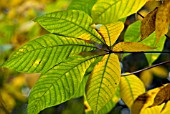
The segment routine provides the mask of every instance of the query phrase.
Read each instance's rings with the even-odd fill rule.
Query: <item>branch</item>
[[[130,73],[124,73],[120,75],[125,76],[126,76],[138,73],[152,68],[165,64],[170,63],[170,59],[169,61],[162,62],[151,66],[149,67],[144,68],[140,70],[135,71]]]
[[[148,51],[144,52],[144,51],[139,52],[129,51],[111,51],[108,53],[170,53],[170,51]]]

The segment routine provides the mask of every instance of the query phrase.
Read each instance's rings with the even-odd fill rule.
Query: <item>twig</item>
[[[144,51],[139,52],[129,51],[111,51],[108,53],[170,53],[170,51],[150,51],[142,52]]]
[[[139,13],[138,11],[137,14],[143,18],[145,17]]]
[[[125,76],[126,76],[138,73],[152,68],[165,64],[170,63],[170,60],[163,62],[153,65],[152,66],[141,69],[130,73],[124,73],[120,75]]]

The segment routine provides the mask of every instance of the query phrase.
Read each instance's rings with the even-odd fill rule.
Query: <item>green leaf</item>
[[[126,0],[98,0],[92,9],[92,18],[93,18],[95,23],[104,23],[104,24],[113,22],[118,21],[118,20],[126,17],[137,12],[140,8],[144,6],[144,4],[148,1],[146,0],[130,0],[132,1]]]
[[[92,26],[92,20],[90,16],[84,12],[83,11],[75,10],[69,10],[67,11],[54,12],[52,13],[46,14],[36,18],[35,21],[37,22],[44,28],[51,33],[59,34],[60,35],[67,36],[71,37],[84,39],[87,40],[91,40],[96,42],[100,44],[100,43],[104,43],[104,42],[101,36],[93,29],[92,30],[91,24]]]
[[[87,100],[91,107],[94,112],[94,113],[98,113],[98,111],[102,109],[113,97],[115,93],[117,86],[119,85],[121,69],[120,68],[120,64],[117,55],[113,54],[109,54],[111,55],[105,55],[101,61],[95,66],[93,71],[88,80],[86,87],[86,92]]]
[[[94,5],[92,9],[92,16],[94,23],[100,23],[104,24],[114,22],[113,19],[113,17],[111,16],[114,14],[114,10],[115,4],[119,1],[117,0],[98,0]],[[110,15],[111,13],[112,15]]]
[[[161,37],[161,38],[157,44],[155,46],[156,40],[156,36],[154,31],[153,33],[146,38],[140,43],[142,43],[146,45],[154,47],[153,46],[157,47],[154,49],[152,50],[154,51],[162,51],[163,50],[166,38],[165,36]],[[149,64],[150,67],[154,61],[157,60],[157,59],[160,55],[162,53],[145,53],[145,55]]]
[[[93,70],[95,65],[100,61],[102,61],[100,60],[104,57],[103,56],[99,56],[101,57],[96,58],[96,60],[92,63],[91,64],[88,69],[87,69],[83,79],[79,87],[77,92],[75,93],[74,98],[77,98],[83,96],[85,93],[85,88],[88,78]]]
[[[82,40],[68,37],[59,36],[52,34],[48,34],[41,37],[31,41],[26,44],[20,48],[15,52],[13,54],[10,58],[9,60],[4,63],[4,67],[5,67],[17,70],[17,71],[28,72],[42,72],[47,70],[52,67],[56,64],[59,63],[64,60],[73,55],[79,54],[80,52],[85,51],[89,51],[95,49],[95,47],[91,44],[89,44]]]
[[[91,11],[93,6],[96,2],[98,0],[73,0],[68,8],[68,10],[79,10],[83,11],[88,14],[91,15]]]
[[[138,42],[140,39],[140,31],[141,21],[137,21],[135,22],[128,26],[128,27],[125,33],[124,37],[124,41],[127,42]]]
[[[66,60],[66,61],[56,65],[47,72],[40,77],[38,81],[35,85],[31,91],[29,98],[28,109],[28,114],[36,114],[42,110],[48,107],[54,106],[64,102],[72,98],[77,91],[78,90],[77,87],[79,87],[81,83],[86,70],[95,59],[98,56],[87,57],[77,56],[73,56]]]

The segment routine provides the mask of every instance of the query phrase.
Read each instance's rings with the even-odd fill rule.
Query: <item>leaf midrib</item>
[[[45,47],[40,48],[31,50],[24,53],[24,52],[21,54],[10,59],[10,61],[14,60],[15,59],[19,57],[17,56],[21,56],[27,53],[28,53],[39,50],[45,49],[52,48],[60,46],[78,46],[76,47],[80,46],[93,48],[97,48],[94,46],[90,46],[79,44],[65,44],[63,45],[57,45]],[[23,47],[23,49],[24,49],[24,48]]]
[[[81,28],[92,35],[94,37],[98,39],[96,40],[98,40],[102,43],[104,43],[102,40],[93,33],[92,33],[86,29],[84,28],[86,27],[83,27],[76,23],[66,19],[54,17],[44,17],[45,18],[49,19],[50,18],[50,20],[46,20],[42,19],[42,21],[37,21],[40,22],[46,21],[50,21],[54,20],[54,21],[58,20],[62,20],[67,21]],[[42,25],[45,26],[47,25]],[[91,29],[93,30],[92,27]],[[100,36],[99,33],[98,35]],[[88,28],[90,28],[89,26]],[[83,15],[83,17],[84,17],[84,16]],[[52,18],[53,18],[53,19],[52,20]],[[94,32],[95,32],[95,31],[94,30]],[[96,32],[97,34],[97,31]]]
[[[107,64],[104,65],[104,69],[102,75],[102,79],[100,83],[100,87],[98,93],[98,95],[99,96],[100,92],[101,88],[100,90],[104,77],[103,79],[105,72],[106,68],[110,55],[111,54],[109,54],[105,63]],[[99,97],[98,97],[97,96],[97,103],[95,104],[98,104],[99,99],[98,101]],[[99,105],[96,105],[96,109],[94,110],[97,110],[98,106]]]

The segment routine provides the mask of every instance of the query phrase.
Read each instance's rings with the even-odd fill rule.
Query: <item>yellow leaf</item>
[[[108,46],[112,46],[118,38],[124,27],[124,26],[123,22],[114,22],[116,23],[108,24],[104,25],[100,27],[98,32],[100,33]]]
[[[153,77],[152,72],[149,70],[145,70],[147,71],[143,71],[140,75],[140,78],[144,84],[146,88],[150,87],[151,83],[152,85]]]
[[[101,61],[95,66],[93,71],[88,80],[86,87],[86,94],[87,100],[91,107],[94,112],[96,113],[101,109],[112,99],[119,84],[121,72],[120,65],[117,55],[113,54],[108,54],[110,55],[105,55]]]
[[[144,17],[143,21],[142,19],[141,30],[141,38],[142,40],[149,36],[151,33],[155,31],[155,26],[156,14],[158,9],[156,8],[148,14],[146,15],[148,16]]]
[[[150,47],[145,45],[138,42],[121,42],[117,44],[113,47],[112,51],[113,50],[115,52],[119,52],[123,51],[128,52],[141,52],[148,51],[152,49],[154,49]]]
[[[145,88],[143,83],[142,82],[138,77],[134,75],[129,75],[131,76],[127,76],[121,77],[120,84],[120,94],[122,99],[129,108],[130,110],[131,108],[131,107],[136,98],[140,95],[145,92]]]
[[[132,114],[161,114],[162,110],[166,107],[165,103],[170,99],[170,84],[166,84],[162,86],[148,91],[148,92],[141,95],[135,100],[132,106],[131,113]]]
[[[2,108],[3,107],[10,113],[11,113],[16,104],[15,99],[7,92],[8,91],[3,88],[1,88],[0,91],[0,98],[1,96],[0,101],[1,99],[0,104],[0,113]]]
[[[170,19],[169,21],[170,17],[170,1],[169,0],[165,0],[163,4],[159,7],[156,15],[156,26],[155,24],[157,42],[158,42],[160,38],[168,32],[168,30]]]
[[[170,114],[170,107],[169,109],[170,105],[170,101],[168,101],[165,105],[161,113],[162,114]]]
[[[95,23],[106,23],[104,24],[108,23],[115,22],[122,18],[124,18],[135,13],[144,6],[144,4],[148,1],[146,0],[97,0],[96,4],[93,6],[92,11],[92,18],[93,18]]]

